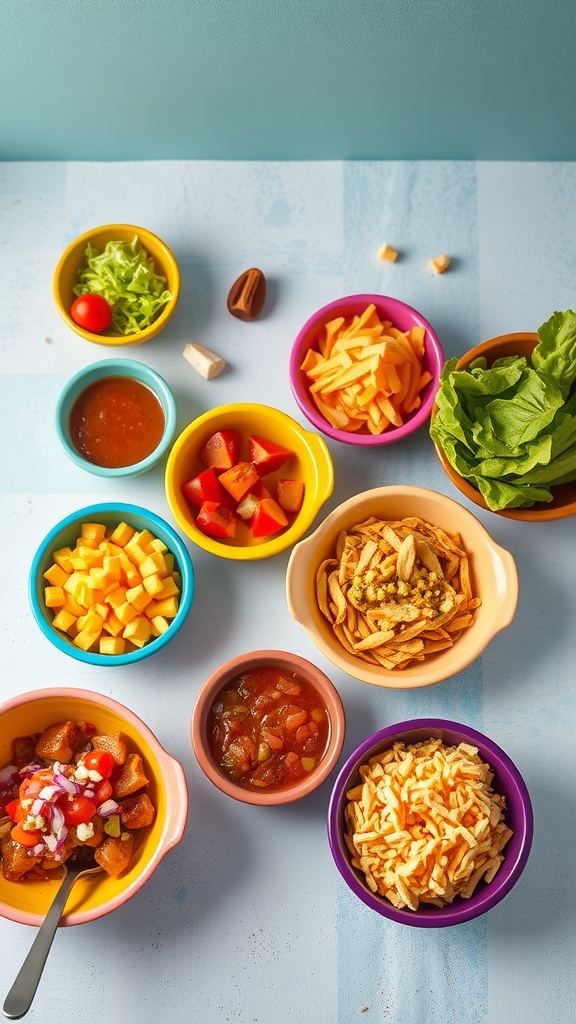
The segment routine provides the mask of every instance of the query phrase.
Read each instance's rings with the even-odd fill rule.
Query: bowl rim
[[[108,667],[131,664],[150,656],[163,648],[182,626],[191,608],[195,587],[195,576],[193,563],[186,546],[174,529],[159,515],[138,505],[122,502],[102,502],[89,505],[70,513],[52,527],[39,544],[34,554],[28,579],[28,589],[29,603],[35,620],[45,637],[60,651],[84,663]],[[85,517],[116,512],[122,517],[138,516],[169,535],[171,549],[179,561],[182,572],[182,587],[178,611],[166,632],[141,648],[121,655],[105,655],[76,648],[62,638],[42,614],[36,594],[41,562],[58,536],[65,530]]]
[[[455,488],[470,501],[480,508],[494,515],[518,521],[533,522],[549,522],[576,515],[576,501],[566,505],[555,505],[551,503],[537,503],[529,508],[510,508],[498,510],[490,509],[479,490],[454,470],[441,447],[433,441],[435,452],[446,474]],[[533,332],[509,332],[483,342],[464,353],[458,360],[455,368],[463,369],[476,359],[483,356],[497,347],[504,347],[515,341],[533,341],[535,346],[538,342],[538,334]],[[437,406],[434,402],[431,414],[432,421],[436,414]],[[553,494],[566,485],[559,485],[551,490]]]
[[[495,635],[511,623],[517,607],[519,587],[517,568],[512,554],[496,542],[478,517],[458,501],[440,492],[421,487],[398,484],[372,488],[349,497],[329,513],[313,532],[294,545],[288,562],[286,574],[286,594],[289,611],[305,628],[319,651],[333,664],[353,678],[384,688],[397,689],[414,689],[446,681],[465,669],[481,654]],[[319,537],[337,530],[337,523],[350,512],[357,509],[360,521],[365,506],[374,500],[384,500],[389,496],[407,497],[417,507],[418,499],[431,499],[441,506],[451,505],[482,540],[498,566],[505,572],[506,588],[494,619],[500,624],[487,636],[487,629],[478,634],[475,644],[464,643],[458,652],[457,643],[445,652],[438,652],[425,674],[414,675],[409,667],[397,672],[353,658],[344,648],[328,642],[314,624],[311,630],[296,609],[294,595],[298,593],[298,581],[304,579],[302,586],[306,586],[304,561],[307,550],[314,547]],[[441,667],[446,658],[442,659],[442,653],[451,654],[451,666],[448,673]],[[302,572],[295,571],[302,560]],[[311,557],[306,557],[307,565],[312,561]]]
[[[308,795],[319,787],[329,776],[338,762],[344,742],[346,726],[345,709],[339,693],[334,684],[324,671],[308,659],[285,650],[275,649],[262,649],[250,651],[234,656],[217,667],[203,683],[194,702],[190,725],[192,745],[197,762],[205,775],[222,793],[242,803],[258,806],[277,806],[292,803]],[[205,722],[212,697],[233,677],[249,666],[290,664],[292,670],[310,681],[312,686],[322,686],[322,699],[326,702],[330,720],[330,733],[327,748],[317,768],[301,782],[286,789],[269,792],[251,790],[237,785],[220,771],[209,749],[204,730]]]
[[[420,718],[392,724],[381,729],[365,740],[350,754],[339,772],[330,797],[327,828],[329,845],[335,865],[351,891],[370,908],[396,923],[418,927],[441,927],[460,924],[478,917],[490,910],[506,896],[517,882],[527,863],[533,841],[534,817],[530,795],[522,774],[508,754],[491,738],[472,727],[455,721],[439,718]],[[507,844],[505,858],[500,870],[504,868],[511,853],[505,876],[497,882],[499,871],[494,880],[467,900],[453,903],[441,908],[430,906],[415,912],[408,909],[400,909],[387,904],[384,898],[373,894],[360,882],[360,877],[350,865],[341,837],[343,833],[342,820],[343,806],[353,773],[367,757],[391,745],[393,740],[414,732],[433,733],[458,733],[464,738],[458,742],[471,742],[478,747],[479,754],[493,769],[507,800],[507,814],[512,813],[508,799],[510,786],[514,789],[514,814],[520,824]],[[502,786],[502,776],[507,778]]]
[[[443,349],[437,332],[427,319],[414,307],[400,299],[378,293],[358,293],[344,296],[329,302],[310,315],[298,332],[292,346],[289,359],[289,378],[293,396],[302,413],[315,428],[334,440],[357,447],[376,447],[399,441],[417,431],[429,418],[433,405],[441,370],[445,359]],[[302,354],[310,346],[306,339],[308,332],[346,304],[373,304],[377,305],[387,303],[414,319],[417,324],[425,328],[429,345],[427,354],[431,364],[432,380],[429,384],[426,396],[417,410],[399,427],[387,430],[378,435],[373,435],[341,430],[332,426],[320,413],[309,398],[308,392],[301,380],[300,365]]]
[[[62,916],[61,925],[68,926],[87,923],[107,915],[126,902],[139,891],[152,875],[167,852],[181,840],[185,829],[188,815],[189,797],[185,774],[182,764],[166,750],[150,727],[133,711],[113,697],[86,688],[54,686],[44,687],[18,694],[0,703],[0,716],[16,707],[46,699],[83,700],[101,707],[105,707],[127,721],[145,740],[154,753],[166,779],[177,786],[180,798],[178,803],[171,799],[173,785],[166,784],[167,814],[159,843],[143,870],[126,890],[109,900],[99,908],[84,912],[78,911]],[[0,902],[0,916],[18,923],[40,926],[45,917],[24,911],[16,911],[8,904]]]
[[[172,514],[181,531],[198,547],[214,555],[237,561],[252,561],[274,556],[292,546],[311,526],[323,505],[333,492],[335,476],[331,453],[324,438],[311,431],[282,410],[264,403],[254,402],[233,402],[214,407],[201,414],[185,426],[175,439],[168,456],[165,472],[165,494]],[[174,464],[193,433],[203,426],[224,416],[236,414],[251,416],[255,411],[291,427],[310,452],[316,483],[316,493],[307,513],[302,508],[291,525],[258,545],[227,545],[214,538],[204,534],[181,514],[176,497],[177,489],[174,483]]]
[[[179,267],[174,253],[168,244],[151,230],[137,225],[118,223],[96,226],[83,232],[69,243],[61,254],[55,267],[52,284],[53,298],[60,314],[69,327],[77,334],[88,341],[110,347],[119,347],[135,345],[145,342],[160,332],[171,317],[178,301],[181,283]],[[80,327],[71,317],[62,300],[60,286],[61,273],[65,263],[77,247],[91,240],[97,233],[110,232],[114,241],[112,232],[119,231],[136,233],[140,240],[145,238],[152,239],[158,248],[162,250],[164,259],[170,268],[173,278],[171,290],[172,298],[162,308],[152,323],[142,331],[131,335],[115,335],[95,334]]]
[[[126,356],[116,357],[112,356],[87,365],[76,372],[63,387],[57,401],[55,413],[55,426],[58,440],[64,452],[76,466],[94,475],[112,478],[134,476],[146,471],[158,463],[169,449],[176,429],[177,417],[177,407],[173,392],[164,377],[146,363]],[[124,467],[108,468],[90,462],[79,453],[69,439],[68,420],[73,405],[84,389],[97,381],[114,376],[132,377],[139,382],[147,385],[160,402],[164,417],[164,430],[159,444],[146,458]]]

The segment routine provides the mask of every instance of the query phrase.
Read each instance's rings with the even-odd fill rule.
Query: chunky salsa
[[[72,407],[69,419],[70,436],[75,449],[89,462],[105,468],[118,468],[135,465],[146,458],[158,447],[163,435],[165,424],[163,409],[158,399],[151,389],[139,381],[128,376],[111,376],[93,382],[81,392]]]
[[[217,695],[210,710],[208,725],[211,750],[218,764],[236,782],[249,789],[279,790],[293,785],[302,779],[317,766],[327,746],[330,726],[328,713],[318,693],[309,682],[295,673],[272,667],[262,667],[240,674],[231,680]]]
[[[94,726],[86,722],[65,721],[48,727],[42,732],[19,738],[14,741],[10,763],[0,770],[0,853],[3,875],[9,881],[50,878],[59,872],[63,863],[84,847],[93,847],[95,860],[109,875],[116,876],[126,869],[132,857],[136,830],[151,825],[155,818],[155,807],[145,791],[149,783],[141,755],[130,751],[122,734],[97,735]]]

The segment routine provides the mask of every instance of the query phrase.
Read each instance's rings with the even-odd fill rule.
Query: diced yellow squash
[[[69,575],[62,569],[60,565],[54,563],[44,573],[43,575],[49,584],[59,587],[64,587]]]
[[[54,561],[67,573],[72,571],[70,559],[72,552],[71,547],[64,547],[53,552]]]
[[[160,552],[155,552],[146,557],[143,562],[140,563],[139,570],[143,578],[150,576],[156,573],[160,576],[166,575],[168,571],[163,554]]]
[[[145,590],[142,584],[139,585],[126,591],[125,595],[126,600],[130,602],[139,614],[142,612],[152,599],[151,595]]]
[[[147,643],[151,635],[151,628],[149,620],[144,616],[138,616],[127,624],[122,634],[125,640],[129,640],[138,646]]]
[[[104,600],[111,608],[116,609],[126,601],[126,592],[124,588],[119,586],[106,594]]]
[[[47,586],[44,590],[45,603],[46,607],[53,608],[64,606],[65,600],[65,594],[62,587],[54,586]]]
[[[91,609],[85,615],[78,617],[77,622],[79,629],[86,632],[97,634],[99,634],[102,630],[104,619]]]
[[[168,551],[168,547],[163,541],[158,538],[153,538],[153,540],[147,545],[145,549],[148,554],[150,554],[156,551],[166,554]]]
[[[73,639],[74,645],[87,652],[99,639],[99,633],[92,633],[81,629]]]
[[[123,548],[135,533],[135,529],[124,522],[121,522],[112,532],[110,536],[110,541],[113,543],[118,545]]]
[[[109,554],[103,553],[103,568],[106,578],[109,583],[120,580],[122,569],[120,558],[117,554]]]
[[[93,540],[98,544],[104,539],[106,531],[105,525],[100,523],[83,523],[81,527],[81,537]]]
[[[76,623],[76,617],[65,609],[61,608],[54,617],[52,624],[55,628],[64,632],[68,632],[72,625]]]
[[[161,615],[155,615],[151,621],[152,631],[154,635],[159,636],[166,632],[170,624],[167,618]]]
[[[169,597],[179,595],[180,590],[172,576],[168,576],[162,579],[162,590],[155,595],[157,600],[162,600]]]
[[[126,545],[124,550],[131,560],[136,565],[140,565],[147,557],[146,551],[140,545],[136,540],[132,539]]]
[[[125,625],[131,622],[138,614],[135,608],[127,600],[121,605],[115,609],[115,613],[119,620]]]
[[[178,599],[175,597],[170,597],[156,602],[156,614],[169,618],[173,618],[177,613],[179,605]]]
[[[142,583],[148,594],[154,597],[162,591],[163,581],[158,573],[154,573],[143,578]]]
[[[118,617],[115,612],[111,612],[108,616],[103,625],[103,630],[114,636],[118,636],[123,632],[125,625]]]
[[[123,637],[101,636],[99,642],[99,653],[109,655],[120,655],[124,654],[126,645]]]
[[[65,591],[64,594],[64,608],[76,617],[83,614],[85,610],[72,595]]]

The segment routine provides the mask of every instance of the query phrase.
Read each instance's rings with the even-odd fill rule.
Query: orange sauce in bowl
[[[93,382],[83,390],[73,404],[69,419],[70,438],[75,448],[87,461],[105,468],[119,468],[134,465],[148,457],[158,446],[163,436],[165,421],[163,409],[157,397],[149,387],[133,378],[126,376],[112,376]]]

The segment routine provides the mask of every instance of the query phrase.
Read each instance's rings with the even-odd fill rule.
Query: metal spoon
[[[33,1001],[51,946],[71,889],[79,877],[100,872],[102,868],[94,864],[93,855],[87,865],[86,858],[71,861],[65,866],[67,872],[42,924],[27,956],[4,1002],[3,1009],[4,1016],[10,1019],[19,1019],[27,1013]]]

